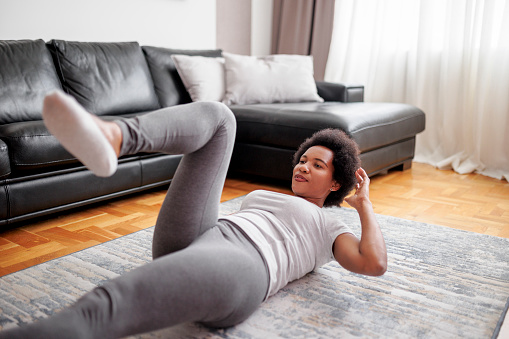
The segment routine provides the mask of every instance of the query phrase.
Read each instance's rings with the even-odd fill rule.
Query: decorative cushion
[[[165,107],[192,102],[191,99],[179,75],[171,56],[175,54],[184,55],[196,55],[208,57],[221,57],[222,50],[181,50],[147,46],[143,46],[142,48],[148,63],[153,79],[156,92],[162,107]]]
[[[270,55],[265,57],[245,56],[227,53],[223,53],[225,60],[226,84],[226,93],[223,102],[228,105],[239,104],[275,103],[308,101],[323,102],[322,98],[318,96],[316,85],[313,75],[313,60],[311,56],[293,55]]]
[[[199,56],[177,55],[172,55],[172,59],[175,65],[185,87],[193,101],[222,101],[225,94],[225,81],[224,58],[214,58]]]
[[[148,66],[138,42],[106,43],[82,42],[73,42],[58,40],[52,40],[49,44],[54,56],[64,89],[89,111],[98,115],[113,115],[154,110],[160,107]]]
[[[41,115],[42,103],[45,95],[49,92],[55,89],[61,89],[61,87],[51,56],[43,40],[20,40],[18,41],[0,41],[0,124],[41,119]]]

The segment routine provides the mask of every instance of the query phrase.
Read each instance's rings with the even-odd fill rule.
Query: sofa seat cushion
[[[46,169],[49,167],[58,167],[63,165],[80,164],[78,160],[73,155],[66,151],[57,139],[49,133],[42,120],[0,125],[0,177],[2,174],[2,144],[6,145],[5,150],[8,155],[7,160],[13,171],[27,170]],[[125,118],[131,118],[147,112],[116,116],[102,116],[101,119],[109,121]],[[124,156],[126,158],[132,156]]]
[[[0,124],[24,121],[28,121],[41,118],[41,109],[44,96],[50,91],[61,88],[57,73],[53,63],[51,55],[47,49],[43,40],[20,40],[18,41],[0,41]]]
[[[140,46],[137,42],[104,43],[82,42],[74,42],[58,40],[52,40],[48,45],[53,54],[57,69],[65,91],[73,96],[90,112],[100,115],[114,115],[158,109],[160,107],[148,66]]]
[[[0,126],[0,139],[6,143],[9,153],[11,166],[13,170],[19,170],[32,169],[76,162],[78,161],[61,146],[59,142],[51,133],[50,135],[42,120],[34,121],[14,123]]]
[[[339,128],[349,134],[358,144],[362,153],[409,138],[424,130],[425,124],[425,116],[421,110],[411,105],[394,103],[353,103],[325,102],[323,103],[289,103],[230,106],[237,119],[237,142],[277,147],[291,149],[296,149],[302,142],[316,131],[326,128]]]

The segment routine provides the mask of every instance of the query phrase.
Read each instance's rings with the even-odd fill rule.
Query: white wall
[[[216,47],[216,0],[210,0],[50,0],[0,0],[0,40],[35,39],[42,39],[46,41],[53,39],[59,39],[81,41],[137,41],[142,45],[149,45],[174,48],[207,49]]]
[[[35,39],[59,39],[79,41],[138,41],[140,44],[174,48],[205,49],[221,47],[216,45],[216,30],[221,29],[221,22],[216,22],[216,0],[58,0],[0,0],[0,40]],[[251,24],[250,49],[252,55],[270,55],[273,0],[251,0]]]

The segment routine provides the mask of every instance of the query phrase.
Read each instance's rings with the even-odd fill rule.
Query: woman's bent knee
[[[215,117],[217,120],[218,125],[223,125],[228,128],[235,130],[236,126],[236,120],[234,115],[230,108],[224,104],[219,102],[196,102],[195,105],[200,106],[202,110],[206,112],[210,118]]]

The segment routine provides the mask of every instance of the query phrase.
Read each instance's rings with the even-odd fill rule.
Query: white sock
[[[49,131],[59,140],[66,150],[75,156],[90,170],[96,175],[102,177],[108,177],[115,173],[118,163],[116,154],[112,146],[90,114],[72,97],[58,90],[46,96],[43,107],[42,116],[45,124]]]

